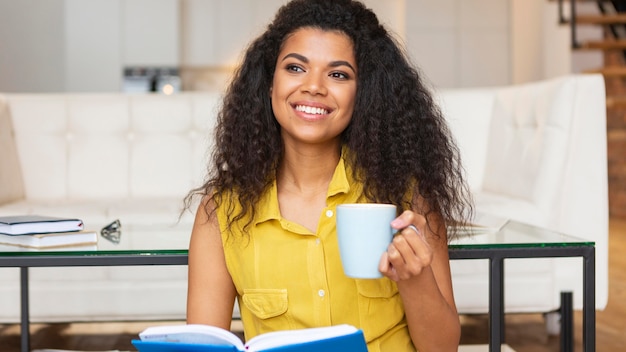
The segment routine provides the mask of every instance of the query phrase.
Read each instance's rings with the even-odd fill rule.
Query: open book
[[[328,327],[278,331],[258,335],[244,344],[238,336],[227,330],[207,325],[190,324],[186,325],[156,326],[147,328],[139,334],[140,340],[132,340],[133,345],[141,352],[209,352],[216,351],[249,352],[272,351],[288,352],[293,351],[305,352],[309,351],[340,352],[346,351],[357,352],[367,352],[367,346],[362,331],[350,325],[339,325]]]

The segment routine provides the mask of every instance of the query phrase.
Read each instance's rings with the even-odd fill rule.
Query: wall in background
[[[252,40],[261,34],[280,6],[289,0],[180,0],[183,21],[181,23],[182,52],[180,66],[185,90],[201,90],[222,89],[227,83],[233,68],[240,62],[243,51]],[[364,2],[376,12],[380,21],[386,25],[400,41],[404,41],[405,31],[404,20],[405,6],[405,0],[365,0]]]
[[[180,62],[180,22],[179,0],[49,0],[44,1],[32,0],[15,1],[9,0],[0,0],[0,91],[9,92],[82,92],[121,91],[123,68],[127,66],[150,66],[177,67]]]
[[[63,91],[65,87],[65,51],[64,28],[64,0],[49,0],[41,2],[34,0],[15,1],[7,0],[0,0],[0,91]]]
[[[511,41],[509,0],[408,0],[406,13],[407,33],[407,46],[414,60],[421,68],[434,85],[441,87],[459,87],[500,85],[509,83],[511,67],[510,52]]]
[[[0,0],[0,92],[80,92],[121,91],[123,68],[129,66],[174,66],[180,68],[184,90],[222,89],[244,48],[264,27],[284,0],[91,0],[87,2],[83,0]],[[405,46],[411,58],[421,69],[427,82],[437,88],[488,86],[527,82],[576,71],[577,64],[569,49],[569,34],[567,26],[559,25],[554,2],[536,0],[364,0]]]
[[[64,55],[64,68],[65,76],[63,82],[63,91],[102,91],[119,90],[121,86],[122,47],[120,41],[123,25],[121,0],[65,0],[62,6],[64,10],[63,39],[65,48]]]

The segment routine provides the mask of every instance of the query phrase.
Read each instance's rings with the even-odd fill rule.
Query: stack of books
[[[97,232],[84,230],[83,222],[79,219],[69,218],[64,218],[36,215],[19,215],[15,216],[4,216],[0,217],[0,244],[5,244],[31,248],[49,248],[69,246],[77,246],[92,245],[97,243]]]

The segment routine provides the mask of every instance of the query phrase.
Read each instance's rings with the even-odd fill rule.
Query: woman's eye
[[[296,65],[289,65],[285,68],[289,71],[298,72],[302,72],[304,71],[300,66]]]
[[[345,80],[349,78],[350,77],[346,74],[342,72],[332,72],[329,76],[333,78]]]

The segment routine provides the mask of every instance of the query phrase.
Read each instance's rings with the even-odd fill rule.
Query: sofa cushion
[[[67,175],[67,199],[78,200],[106,199],[125,198],[129,190],[128,178],[129,170],[129,161],[128,150],[130,142],[127,138],[130,124],[130,114],[128,110],[128,98],[105,94],[101,95],[68,96],[66,101],[67,117],[67,134],[64,141],[67,155],[67,163],[64,168]]]
[[[489,126],[493,112],[494,91],[489,89],[453,89],[437,92],[436,97],[442,112],[458,145],[470,188],[474,191],[479,191],[482,186],[487,150]]]
[[[486,159],[483,190],[514,199],[525,200],[546,211],[554,207],[560,189],[556,186],[563,177],[563,173],[568,155],[569,132],[573,114],[574,88],[572,84],[564,84],[564,80],[556,80],[539,84],[530,84],[502,89],[496,94],[491,122]]]
[[[15,139],[20,160],[22,166],[25,197],[30,200],[44,200],[55,201],[67,199],[67,163],[68,155],[66,145],[66,139],[71,137],[67,131],[66,97],[62,95],[33,95],[28,97],[10,96],[11,114],[15,130]]]
[[[18,157],[14,139],[14,131],[9,110],[4,97],[0,96],[0,186],[0,204],[7,203],[24,198],[24,189],[22,180],[21,168]]]
[[[178,96],[168,100],[156,99],[152,96],[138,96],[131,99],[130,108],[132,112],[131,131],[133,138],[130,148],[130,191],[132,197],[177,196],[184,195],[192,186],[191,180],[187,177],[180,177],[191,175],[194,162],[193,158],[193,129],[190,105],[185,97]]]
[[[215,121],[215,112],[219,96],[214,93],[200,94],[183,94],[167,97],[159,95],[134,95],[122,96],[118,94],[39,95],[33,94],[13,95],[10,100],[11,114],[15,123],[17,151],[24,168],[24,192],[27,199],[38,202],[66,200],[107,200],[134,198],[184,197],[189,190],[200,185],[206,169],[207,151],[212,142],[211,129]]]

